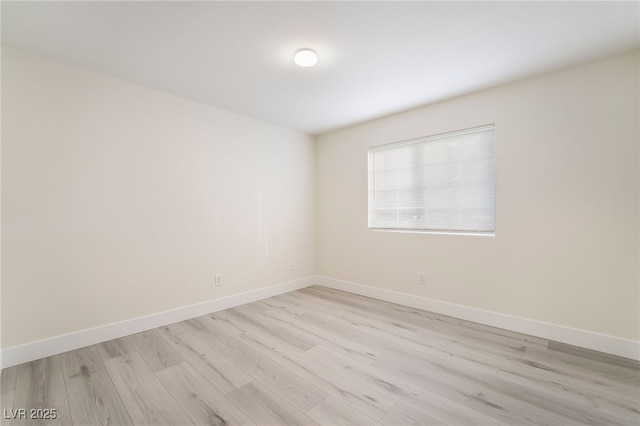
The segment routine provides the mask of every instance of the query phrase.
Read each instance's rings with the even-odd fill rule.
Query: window
[[[369,229],[427,231],[458,233],[495,234],[495,148],[494,125],[481,127],[375,147],[369,150]]]

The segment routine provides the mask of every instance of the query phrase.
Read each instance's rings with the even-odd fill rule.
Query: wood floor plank
[[[316,423],[289,403],[284,399],[279,397],[268,388],[257,382],[252,382],[232,392],[227,395],[229,399],[257,424],[264,425],[315,425]]]
[[[189,417],[187,416],[137,352],[113,358],[105,362],[105,366],[110,375],[116,388],[119,393],[126,408],[135,424],[144,425],[187,425],[192,423]]]
[[[11,425],[38,425],[42,424],[53,425],[69,425],[73,424],[70,414],[67,398],[67,394],[62,371],[60,355],[53,356],[34,361],[17,366],[16,385],[14,403],[14,409],[25,409],[27,414],[26,419],[12,419]],[[31,416],[31,409],[45,411],[41,412],[36,411],[36,415],[48,410],[56,410],[54,419],[42,419],[37,416]]]
[[[494,392],[499,395],[503,395],[502,401],[515,401],[522,407],[532,406],[538,408],[543,408],[546,413],[552,413],[565,418],[572,424],[587,424],[591,423],[613,425],[620,425],[625,424],[616,417],[600,411],[591,410],[587,413],[584,405],[567,399],[563,401],[538,388],[529,387],[500,379],[496,375],[487,373],[478,369],[463,368],[457,365],[453,367],[456,372],[464,372],[468,380],[481,384],[489,392]],[[446,363],[440,367],[451,368],[450,364]]]
[[[0,418],[0,424],[4,426],[9,426],[11,423],[12,411],[14,408],[14,404],[17,370],[17,366],[7,368],[2,369],[0,377],[0,412],[2,412],[2,418]]]
[[[498,340],[507,339],[502,342],[511,345],[521,345],[544,348],[547,344],[547,340],[537,337],[498,328],[461,319],[400,305],[390,302],[383,301],[321,286],[312,286],[298,291],[302,293],[309,292],[320,294],[322,302],[329,302],[334,301],[346,307],[350,307],[360,311],[372,313],[379,312],[392,318],[396,318],[406,313],[421,319],[423,325],[429,325],[428,328],[441,329],[447,333],[453,332],[459,337],[465,336],[477,339],[477,332],[481,331],[483,340]],[[299,292],[293,292],[294,295]]]
[[[61,355],[62,370],[65,378],[71,416],[74,424],[81,425],[132,425],[133,423],[120,398],[107,372],[96,346],[89,347],[67,352]]]
[[[579,367],[556,362],[553,359],[543,358],[533,355],[522,359],[508,359],[504,360],[501,366],[501,370],[506,370],[512,372],[524,372],[528,374],[532,373],[553,380],[558,380],[562,383],[574,385],[584,389],[606,395],[610,394],[619,400],[635,403],[640,399],[639,396],[640,388],[635,388],[624,382],[600,373]]]
[[[402,322],[419,327],[420,330],[426,330],[439,333],[443,336],[452,334],[469,344],[476,344],[496,350],[497,348],[516,355],[523,352],[528,348],[546,348],[547,340],[467,321],[378,300],[355,295],[318,286],[313,286],[290,294],[294,296],[298,293],[317,297],[321,302],[332,301],[357,312]],[[478,330],[482,330],[482,339],[478,339]]]
[[[333,298],[326,300],[322,299],[323,291],[315,295],[316,290],[309,288],[284,295],[281,297],[297,298],[302,306],[307,306],[307,313],[317,311],[311,307],[323,306],[327,309],[330,308],[336,312],[342,312],[338,318],[356,315],[361,319],[357,323],[367,324],[366,319],[389,325],[397,331],[405,330],[415,337],[420,337],[422,333],[427,333],[423,339],[423,343],[430,340],[439,341],[448,335],[437,332],[433,323],[442,322],[435,319],[421,319],[408,307],[384,308],[366,305],[358,298],[351,304],[347,303],[349,296],[328,293]],[[407,336],[406,332],[400,336]],[[456,339],[461,338],[456,335]]]
[[[242,386],[248,383],[253,379],[232,362],[223,357],[200,339],[188,332],[176,332],[169,327],[163,327],[159,329],[160,335],[193,367],[220,391],[225,394]]]
[[[255,379],[270,386],[271,391],[279,395],[304,412],[314,406],[327,397],[327,393],[288,370],[259,352],[254,350],[235,337],[227,334],[221,329],[214,329],[218,325],[211,322],[211,327],[206,331],[200,332],[195,335],[228,360],[233,362],[249,375]]]
[[[367,347],[362,346],[341,337],[337,338],[334,335],[328,336],[326,331],[318,329],[314,331],[309,327],[304,327],[296,321],[298,314],[291,312],[283,313],[277,315],[270,309],[263,314],[261,320],[266,327],[279,327],[286,330],[291,333],[300,334],[304,335],[313,340],[316,345],[321,344],[334,347],[336,350],[348,353],[359,358],[361,362],[372,363],[375,359],[375,355],[369,352]],[[211,316],[224,320],[237,327],[243,332],[249,330],[258,331],[246,323],[240,323],[224,311]],[[300,353],[299,349],[291,345],[285,340],[271,334],[262,332],[264,334],[274,338],[290,348],[292,353]]]
[[[516,387],[511,387],[497,380],[492,376],[469,369],[461,370],[459,365],[449,368],[446,362],[434,369],[423,369],[420,364],[409,364],[406,359],[400,360],[392,360],[389,358],[379,361],[379,366],[389,371],[393,374],[410,381],[437,394],[508,424],[513,423],[536,426],[543,425],[575,424],[579,423],[564,413],[548,409],[553,408],[550,403],[547,407],[537,405],[536,402],[549,402],[537,394],[537,401],[531,401],[532,395],[526,399],[521,399],[520,389]],[[617,422],[603,424],[618,424]]]
[[[129,340],[136,350],[138,354],[142,357],[153,372],[156,372],[165,368],[179,364],[183,362],[183,358],[159,335],[157,330],[150,330],[144,332],[138,333],[128,336]]]
[[[330,396],[319,404],[307,412],[307,415],[319,424],[323,425],[358,426],[373,425],[371,426],[379,425],[380,423],[354,409],[337,398]]]
[[[319,295],[322,302],[336,302],[342,305],[342,310],[346,308],[372,313],[381,312],[393,318],[403,313],[416,316],[435,324],[439,324],[443,327],[453,327],[446,332],[452,331],[458,335],[464,335],[463,331],[472,331],[473,338],[477,338],[476,332],[481,331],[483,340],[502,339],[508,339],[509,344],[523,344],[527,346],[545,348],[549,342],[545,339],[516,332],[439,314],[375,299],[321,286],[315,285],[286,295],[308,294]]]
[[[253,324],[243,321],[242,318],[232,315],[226,311],[218,312],[210,316],[211,318],[220,321],[216,324],[229,333],[235,333],[234,336],[240,336],[248,334],[253,334],[267,336],[277,345],[281,348],[285,348],[290,353],[301,353],[302,351],[297,347],[288,342],[288,341],[270,333],[266,333],[258,327],[253,326]],[[263,324],[268,327],[273,323],[267,318],[263,318]],[[285,326],[281,328],[287,328]]]
[[[640,363],[537,338],[324,287],[314,286],[233,308],[3,370],[0,385],[2,393],[1,406],[13,409],[56,408],[56,421],[2,419],[2,424],[127,425],[248,424],[405,425],[418,424],[552,426],[585,425],[640,425]]]
[[[183,321],[176,324],[186,331],[193,333],[196,333],[205,329],[203,325],[201,323],[201,318],[203,317],[196,317],[198,318],[194,318]]]
[[[617,366],[637,371],[640,371],[640,361],[609,354],[588,349],[582,348],[556,341],[549,341],[547,347],[551,353],[553,351],[561,352],[578,356],[581,359],[589,359],[603,363],[604,365]]]
[[[325,297],[367,316],[371,316],[407,326],[413,326],[420,333],[424,333],[431,338],[440,339],[455,335],[455,340],[462,342],[469,347],[493,353],[502,356],[523,356],[527,348],[541,348],[546,347],[546,340],[543,346],[539,341],[529,341],[525,338],[520,339],[507,336],[500,329],[489,327],[487,332],[481,334],[482,338],[479,338],[480,334],[470,326],[471,322],[467,322],[413,308],[393,304],[364,297],[354,297],[348,293],[342,292],[329,292],[325,289],[312,287],[297,291],[303,294],[318,298]],[[479,323],[473,327],[483,327]]]
[[[306,307],[306,313],[311,312],[315,315],[326,319],[340,322],[345,326],[357,329],[369,334],[386,336],[388,340],[393,340],[395,345],[400,348],[409,345],[421,352],[428,352],[437,357],[447,358],[452,355],[481,362],[496,369],[500,366],[501,359],[493,356],[488,356],[483,350],[475,350],[467,345],[457,341],[454,336],[447,339],[432,335],[425,334],[422,328],[398,322],[394,319],[383,319],[376,315],[365,315],[340,303],[308,297],[302,298],[298,297],[297,307]],[[289,293],[280,297],[296,297],[296,293]]]
[[[319,376],[329,377],[332,378],[319,386],[325,388],[329,385],[328,392],[337,396],[339,395],[347,404],[374,419],[379,420],[392,407],[396,400],[369,386],[362,381],[354,381],[351,377],[341,374],[337,374],[333,366],[328,364],[323,360],[314,359],[304,354],[299,355],[295,355],[291,357],[297,365],[308,371],[312,371]]]
[[[592,377],[621,384],[633,395],[637,395],[638,389],[640,389],[640,370],[637,370],[613,364],[608,364],[600,361],[587,358],[583,358],[570,353],[566,353],[552,350],[529,349],[526,354],[526,358],[539,362],[546,363],[550,363],[557,366],[563,370],[571,371],[574,375],[582,377]]]
[[[443,397],[436,393],[415,385],[409,381],[400,378],[382,369],[377,368],[375,363],[373,366],[355,363],[347,358],[324,347],[318,347],[305,353],[311,358],[326,363],[335,371],[351,380],[364,383],[380,392],[397,401],[420,411],[426,416],[446,424],[463,424],[504,425],[504,423],[492,417],[477,411],[458,402]],[[420,363],[422,368],[429,368],[427,363]],[[411,365],[410,361],[407,365]]]
[[[422,412],[401,403],[398,403],[393,406],[381,420],[380,423],[387,426],[409,425],[424,426],[435,426],[446,425],[446,424]]]
[[[248,346],[261,353],[304,380],[313,384],[327,393],[347,403],[370,417],[374,415],[382,416],[386,410],[387,406],[379,406],[380,402],[384,402],[385,398],[374,390],[351,382],[341,375],[336,375],[334,371],[328,371],[315,363],[303,354],[288,351],[281,343],[274,340],[269,336],[249,331],[245,334],[237,337]],[[387,400],[388,407],[393,404],[393,400]],[[359,362],[358,356],[354,358]]]
[[[206,379],[188,363],[183,363],[163,370],[156,373],[157,376],[196,425],[216,425],[220,426],[235,425],[255,425],[249,418],[218,390]]]
[[[382,356],[382,352],[378,350],[372,345],[369,346],[360,344],[343,337],[338,334],[314,325],[307,321],[300,321],[299,316],[290,316],[281,312],[282,311],[272,309],[262,314],[266,317],[283,324],[287,324],[292,327],[301,331],[306,332],[318,337],[323,345],[333,345],[338,347],[343,351],[353,356],[358,356],[363,363],[371,363],[378,359]]]
[[[430,363],[438,364],[449,358],[451,354],[441,350],[405,339],[388,334],[366,326],[358,322],[349,322],[339,319],[325,319],[321,318],[314,312],[308,312],[297,317],[299,320],[331,332],[338,336],[342,336],[363,346],[371,345],[372,342],[376,342],[373,346],[383,355],[390,354],[416,358],[423,360],[428,359]]]
[[[561,401],[569,401],[583,406],[589,411],[593,410],[613,416],[622,422],[632,424],[638,421],[639,414],[638,410],[639,398],[634,401],[621,400],[610,393],[606,394],[573,384],[559,375],[552,376],[539,374],[534,371],[525,372],[501,369],[497,376],[502,380],[519,384],[531,389],[535,389]]]
[[[274,324],[265,325],[264,316],[262,315],[265,311],[258,315],[253,314],[247,315],[243,310],[234,308],[234,309],[227,310],[228,315],[236,318],[242,322],[255,328],[263,332],[274,336],[286,342],[302,351],[308,350],[318,344],[317,339],[310,338],[304,333],[300,333],[294,330]]]
[[[301,314],[307,311],[307,309],[303,307],[299,307],[296,303],[291,303],[281,298],[286,295],[286,293],[281,295],[272,297],[262,300],[263,304],[271,308],[275,308],[288,311],[292,314]]]
[[[135,349],[128,338],[129,337],[123,337],[101,343],[96,345],[99,352],[104,361],[131,353],[135,352]]]
[[[245,323],[239,321],[234,317],[229,314],[229,310],[224,310],[199,318],[198,319],[203,328],[200,331],[206,330],[206,324],[211,321],[216,322],[217,326],[227,333],[234,336],[242,335],[249,326]],[[296,347],[290,346],[291,349],[295,351],[300,351]]]
[[[247,304],[234,307],[229,310],[231,310],[242,313],[245,315],[259,315],[270,308],[262,301],[257,301],[253,302]]]

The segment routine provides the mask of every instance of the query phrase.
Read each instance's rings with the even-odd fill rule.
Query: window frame
[[[367,151],[368,159],[368,198],[367,223],[368,229],[372,231],[386,232],[441,234],[483,236],[495,236],[497,227],[496,212],[497,199],[496,188],[496,146],[495,123],[410,139],[402,141],[369,147]],[[375,200],[376,194],[383,192],[376,189],[376,177],[378,177],[374,164],[376,152],[407,146],[415,146],[417,152],[430,142],[461,136],[465,134],[486,132],[491,131],[490,141],[491,145],[485,152],[489,153],[489,162],[491,183],[490,190],[492,197],[487,198],[492,202],[492,229],[456,229],[452,226],[448,229],[427,227],[427,216],[429,208],[426,199],[421,206],[411,207],[403,207],[407,210],[410,209],[421,210],[425,226],[415,228],[399,226],[395,227],[372,224],[372,215],[377,209],[372,204]],[[420,170],[412,173],[410,180],[420,179],[425,183],[425,195],[427,186],[423,168],[427,167],[427,161],[415,161],[411,159],[408,167],[414,167]],[[460,156],[457,156],[454,162],[449,161],[445,163],[447,167],[458,164]],[[396,210],[403,208],[399,200],[395,205]],[[416,158],[423,154],[413,153]],[[421,186],[413,184],[415,189]],[[402,168],[396,166],[395,170]],[[400,217],[396,221],[400,223]],[[402,191],[397,189],[398,194]],[[459,211],[464,212],[464,208]]]

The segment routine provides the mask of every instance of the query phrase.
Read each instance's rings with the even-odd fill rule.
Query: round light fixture
[[[310,67],[316,64],[318,60],[318,55],[312,49],[304,48],[306,49],[301,49],[297,51],[294,55],[294,61],[298,66],[305,67]]]

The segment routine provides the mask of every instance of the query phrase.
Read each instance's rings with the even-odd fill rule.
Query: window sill
[[[423,230],[401,229],[394,229],[372,228],[368,228],[368,230],[376,232],[408,233],[415,234],[422,234],[445,235],[466,236],[489,237],[495,237],[495,232],[485,232],[479,233],[460,231],[441,231]]]

